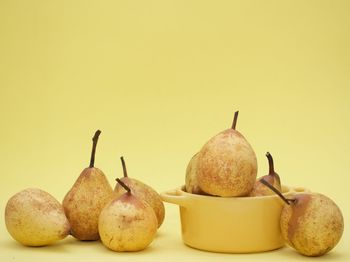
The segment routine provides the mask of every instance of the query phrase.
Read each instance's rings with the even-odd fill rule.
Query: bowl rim
[[[238,196],[226,197],[210,195],[205,195],[197,194],[186,192],[184,184],[176,189],[175,190],[182,195],[194,198],[207,199],[218,199],[218,201],[225,201],[228,199],[237,199],[246,201],[251,200],[275,198],[279,198],[280,197],[276,194],[261,196]],[[282,185],[282,189],[283,193],[281,193],[285,196],[289,196],[294,194],[307,193],[309,192],[309,190],[303,187],[299,186],[294,187],[285,185]]]

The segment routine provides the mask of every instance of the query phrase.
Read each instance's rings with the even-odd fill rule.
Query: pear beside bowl
[[[268,251],[280,248],[285,244],[280,231],[280,215],[284,202],[276,195],[253,197],[220,197],[200,195],[187,193],[183,187],[161,193],[162,199],[167,202],[179,205],[180,209],[181,226],[183,242],[187,245],[194,248],[213,252],[236,253],[248,253]],[[282,186],[283,195],[289,197],[295,194],[301,193],[309,191],[302,187],[295,188],[286,186]]]

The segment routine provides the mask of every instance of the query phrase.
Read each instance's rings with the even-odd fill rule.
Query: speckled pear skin
[[[129,193],[123,193],[120,197],[113,200],[102,210],[99,219],[99,230],[102,243],[111,250],[120,252],[125,251],[139,251],[145,249],[153,240],[157,232],[158,222],[156,215],[152,208],[147,202],[140,199],[128,192]]]
[[[80,175],[70,190],[66,195],[63,201],[64,210],[71,226],[71,234],[76,238],[80,240],[99,240],[98,225],[98,218],[102,209],[112,198],[113,190],[106,177],[100,169],[93,167],[91,168],[85,168]]]
[[[258,196],[263,196],[274,195],[275,193],[270,189],[266,186],[260,182],[262,178],[266,181],[276,189],[281,192],[282,190],[281,184],[280,177],[274,170],[274,166],[272,157],[268,151],[266,155],[269,161],[269,174],[259,178],[255,183],[253,188],[251,192],[250,191],[249,196],[253,197]]]
[[[282,235],[288,244],[302,254],[306,256],[321,256],[333,249],[341,238],[344,228],[344,220],[340,209],[331,199],[321,194],[315,193],[305,193],[303,194],[298,194],[293,197],[295,201],[289,205],[286,204],[282,210],[280,223]]]
[[[159,228],[162,224],[164,220],[165,214],[165,210],[163,202],[160,196],[154,189],[138,180],[128,177],[124,177],[120,179],[130,188],[133,195],[138,198],[143,200],[149,204],[153,209],[156,215],[158,223]],[[118,183],[117,183],[114,190],[114,197],[118,197],[122,195],[126,192],[124,188]]]
[[[196,153],[191,159],[186,169],[185,184],[185,188],[186,192],[196,194],[204,194],[206,193],[202,191],[199,186],[197,176],[197,167],[198,153]]]
[[[5,221],[7,229],[11,236],[17,241],[26,246],[43,246],[51,244],[66,237],[69,234],[70,226],[63,209],[60,203],[50,194],[42,190],[35,188],[28,188],[12,196],[7,203],[5,211]]]
[[[212,138],[203,146],[198,155],[197,166],[198,186],[205,192],[211,195],[226,197],[241,196],[247,196],[252,189],[256,180],[257,172],[257,161],[255,153],[251,146],[241,133],[233,129],[227,129]]]
[[[263,196],[274,195],[275,193],[267,187],[263,185],[260,181],[262,179],[266,180],[269,183],[274,186],[277,190],[281,191],[281,185],[279,181],[279,180],[274,177],[267,175],[260,178],[256,181],[252,190],[249,194],[250,197]]]

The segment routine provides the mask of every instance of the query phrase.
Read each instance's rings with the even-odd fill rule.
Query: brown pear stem
[[[286,204],[290,205],[292,201],[293,203],[294,201],[294,199],[287,199],[287,198],[283,196],[283,194],[269,183],[265,180],[263,178],[259,180],[260,182],[269,188],[279,196]]]
[[[233,124],[232,122],[232,127],[230,127],[234,130],[235,130],[238,116],[239,111],[236,111],[234,115]]]
[[[274,164],[272,156],[268,151],[266,154],[267,160],[268,158],[269,168],[269,175],[275,175],[274,166]]]
[[[93,143],[91,155],[89,168],[90,166],[90,168],[94,167],[95,157],[96,148],[99,137],[99,136],[101,133],[100,129],[99,131],[98,129],[95,133],[93,139],[92,137]]]
[[[123,173],[124,177],[128,177],[127,172],[126,165],[123,157],[124,156],[120,157],[122,164],[123,169]]]
[[[131,189],[122,181],[118,178],[116,180],[129,194],[131,191]]]

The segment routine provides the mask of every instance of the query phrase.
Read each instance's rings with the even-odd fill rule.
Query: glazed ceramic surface
[[[184,187],[161,193],[162,199],[167,202],[179,205],[181,222],[182,237],[185,244],[191,247],[204,250],[216,252],[237,253],[248,253],[266,251],[281,248],[284,244],[279,227],[280,214],[284,203],[277,195],[257,197],[232,197],[228,198],[191,194],[184,191]],[[283,193],[287,198],[294,194],[307,191],[305,188],[294,188],[283,186]]]

